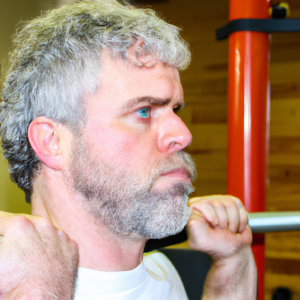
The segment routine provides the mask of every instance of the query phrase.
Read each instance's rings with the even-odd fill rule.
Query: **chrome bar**
[[[300,211],[296,212],[266,212],[250,213],[248,214],[249,218],[249,225],[253,233],[265,233],[269,232],[290,231],[295,231],[300,230]]]

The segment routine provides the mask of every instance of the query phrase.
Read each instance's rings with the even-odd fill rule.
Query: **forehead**
[[[180,77],[177,68],[165,65],[159,61],[153,68],[145,68],[134,65],[126,64],[123,60],[119,59],[113,60],[108,54],[104,53],[102,59],[102,67],[100,88],[97,93],[102,101],[110,98],[110,103],[114,102],[115,105],[121,105],[129,99],[137,97],[150,96],[165,99],[174,99],[174,101],[183,101],[183,96],[182,87],[180,81]]]

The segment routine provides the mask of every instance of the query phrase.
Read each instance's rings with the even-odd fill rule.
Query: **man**
[[[27,201],[32,203],[32,217],[2,213],[0,223],[1,240],[0,261],[0,293],[3,299],[72,299],[75,290],[75,299],[158,299],[181,300],[187,298],[179,277],[171,263],[159,252],[142,257],[146,239],[160,238],[178,233],[188,222],[190,247],[210,254],[214,261],[206,282],[203,299],[255,299],[256,270],[250,246],[252,236],[247,221],[247,213],[239,200],[229,196],[215,196],[191,199],[188,207],[188,195],[192,190],[191,182],[196,175],[192,159],[182,150],[192,142],[191,134],[176,113],[183,105],[183,94],[178,71],[187,67],[190,61],[190,53],[186,44],[180,37],[177,28],[162,21],[152,11],[123,6],[112,0],[85,1],[62,7],[27,23],[14,39],[14,49],[10,57],[10,63],[3,80],[1,121],[2,143],[5,156],[9,161],[11,177],[25,192]],[[75,286],[78,265],[78,278]]]

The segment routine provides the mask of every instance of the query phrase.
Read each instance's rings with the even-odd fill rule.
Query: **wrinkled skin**
[[[69,239],[67,235],[53,226],[49,220],[41,217],[26,215],[16,215],[0,212],[0,230],[1,234],[0,241],[0,299],[43,299],[47,300],[58,299],[72,299],[78,266],[78,252],[77,245]]]
[[[248,215],[243,205],[239,199],[232,196],[213,195],[215,196],[197,197],[190,200],[189,205],[194,209],[188,225],[189,235],[189,244],[193,249],[205,252],[206,253],[216,260],[232,256],[242,248],[245,246],[250,245],[252,241],[252,235],[251,230],[248,224]]]
[[[248,215],[241,201],[233,196],[214,195],[190,199],[189,204],[193,211],[188,225],[189,241],[190,247],[208,254],[212,259],[212,264],[205,282],[202,300],[218,300],[239,299],[252,300],[256,299],[256,290],[257,272],[251,248],[252,237],[252,233],[248,223]]]

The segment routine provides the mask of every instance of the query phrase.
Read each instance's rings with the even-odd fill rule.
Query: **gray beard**
[[[182,182],[178,182],[166,189],[157,189],[153,188],[154,184],[161,175],[176,168],[184,168],[192,181],[196,175],[195,166],[190,156],[182,151],[175,153],[164,160],[158,162],[146,171],[143,178],[111,164],[100,163],[90,159],[89,148],[85,142],[74,140],[72,159],[70,166],[70,170],[71,178],[70,182],[72,189],[83,197],[86,210],[93,216],[96,222],[99,221],[103,224],[114,234],[119,236],[137,239],[157,239],[173,235],[181,231],[189,220],[191,213],[191,209],[187,206],[188,200],[188,195],[195,190],[188,184]]]

